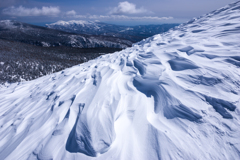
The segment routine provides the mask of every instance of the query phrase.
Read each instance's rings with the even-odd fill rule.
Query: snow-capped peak
[[[0,22],[3,23],[11,23],[13,21],[11,20],[1,20]]]
[[[1,20],[0,22],[0,26],[6,28],[16,28],[16,25],[15,27],[14,22],[17,22],[13,20]]]
[[[47,26],[58,25],[66,26],[73,25],[82,25],[82,26],[95,24],[95,22],[94,21],[90,21],[78,20],[64,21],[60,20],[60,21],[55,22],[57,23],[47,24]]]
[[[7,25],[13,25],[11,24],[15,21],[11,20],[1,20],[0,23]]]

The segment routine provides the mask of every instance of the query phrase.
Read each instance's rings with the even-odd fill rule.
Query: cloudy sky
[[[173,23],[180,23],[185,22],[194,17],[197,17],[226,5],[237,0],[126,0],[128,1],[120,0],[0,0],[0,20],[11,19],[39,25],[43,25],[46,23],[51,23],[60,20],[96,20],[109,23],[127,25],[150,24]]]

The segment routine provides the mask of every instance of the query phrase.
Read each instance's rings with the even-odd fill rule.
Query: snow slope
[[[240,23],[240,1],[203,16],[198,19],[194,19],[164,34],[152,37],[120,52],[109,55],[105,55],[88,62],[42,78],[20,84],[13,84],[6,88],[2,87],[0,91],[0,159],[38,159],[42,160],[51,159],[57,160],[62,159],[103,159],[141,160],[158,159],[240,159],[240,68]]]

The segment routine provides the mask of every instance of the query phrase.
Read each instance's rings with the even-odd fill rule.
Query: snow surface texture
[[[13,84],[6,88],[0,88],[0,159],[32,159],[46,160],[51,159],[103,159],[143,160],[156,159],[240,159],[240,70],[240,23],[240,1],[203,16],[166,33],[161,35],[157,35],[139,43],[123,51],[109,55],[105,55],[83,64],[70,68],[58,73],[20,84]]]

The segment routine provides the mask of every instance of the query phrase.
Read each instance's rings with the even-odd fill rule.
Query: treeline
[[[4,40],[0,40],[0,84],[9,83],[19,82],[23,80],[32,80],[45,75],[60,71],[64,69],[87,61],[95,58],[105,53],[111,53],[122,49],[110,48],[98,48],[84,49],[68,47],[60,46],[62,47],[43,47],[35,46],[18,42]]]

